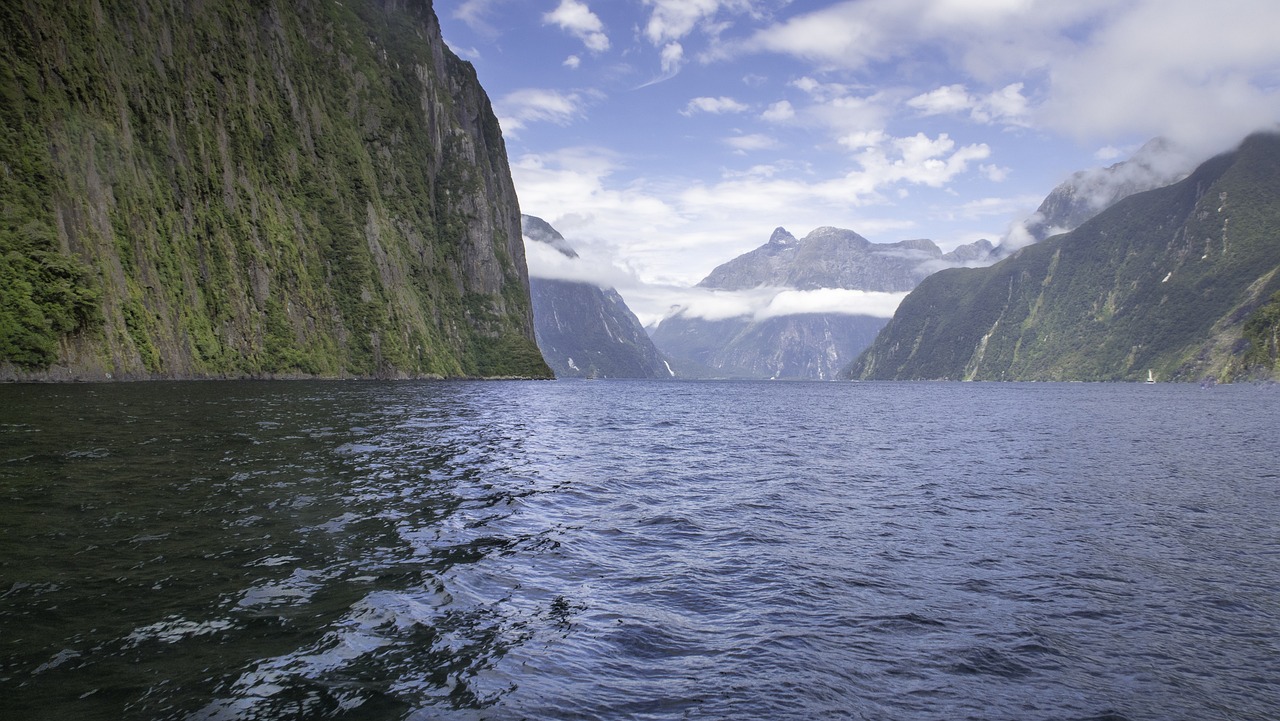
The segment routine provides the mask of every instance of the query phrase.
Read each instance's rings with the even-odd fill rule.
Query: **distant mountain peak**
[[[578,254],[562,235],[553,227],[543,219],[526,214],[521,214],[521,222],[523,235],[532,240],[549,245],[567,257],[572,258],[578,258]]]
[[[1163,137],[1157,137],[1147,142],[1129,158],[1111,165],[1076,172],[1052,190],[1039,207],[1030,217],[1014,225],[1002,243],[993,251],[994,257],[1005,257],[1021,247],[1044,240],[1051,236],[1072,230],[1120,200],[1137,193],[1169,185],[1187,176],[1194,167],[1196,159],[1191,151]]]
[[[773,231],[768,243],[772,245],[783,245],[796,243],[797,239],[788,231],[784,228],[780,226]]]

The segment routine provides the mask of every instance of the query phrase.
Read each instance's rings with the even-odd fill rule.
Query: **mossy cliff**
[[[534,342],[518,207],[500,129],[473,69],[444,46],[431,4],[425,0],[15,0],[0,6],[0,377],[40,379],[263,376],[383,377],[550,376]]]
[[[1145,380],[1150,372],[1161,381],[1280,379],[1280,134],[1262,133],[1248,137],[1236,151],[1209,160],[1182,182],[1127,197],[1073,231],[1027,247],[990,268],[945,270],[927,278],[904,300],[891,321],[847,372],[853,377],[871,379],[1026,380]]]

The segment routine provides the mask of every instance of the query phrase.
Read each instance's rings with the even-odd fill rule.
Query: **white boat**
[[[1156,383],[1153,374],[1153,372],[1150,368],[1148,371],[1148,377],[1146,381],[1147,384],[1152,384]]]

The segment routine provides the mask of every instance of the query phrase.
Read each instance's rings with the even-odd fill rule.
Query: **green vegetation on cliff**
[[[500,130],[472,68],[444,47],[430,2],[423,0],[297,0],[292,2],[144,0],[133,2],[22,0],[0,6],[0,364],[8,377],[431,376],[549,376],[534,342],[517,204]]]
[[[1261,134],[1249,137],[1236,152],[1209,160],[1183,182],[1126,198],[1073,231],[1026,248],[991,268],[946,270],[928,278],[904,300],[891,322],[848,371],[853,377],[887,379],[1018,380],[1133,380],[1145,378],[1150,368],[1161,380],[1233,379],[1277,376],[1275,345],[1277,306],[1274,295],[1280,288],[1280,135]]]

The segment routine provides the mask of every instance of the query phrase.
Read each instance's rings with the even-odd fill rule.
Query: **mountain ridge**
[[[1150,369],[1160,380],[1233,380],[1251,377],[1277,377],[1274,308],[1280,308],[1280,248],[1275,233],[1280,227],[1280,135],[1272,132],[1251,135],[1234,151],[1208,160],[1178,183],[1126,197],[1070,232],[1024,248],[989,268],[947,270],[930,277],[904,299],[893,319],[847,372],[850,377],[872,379],[1031,380],[1143,380]]]
[[[649,332],[655,343],[682,374],[703,377],[758,378],[833,380],[873,339],[888,318],[848,312],[817,311],[758,318],[748,315],[710,320],[680,310],[668,316]],[[992,244],[984,239],[944,254],[932,241],[923,238],[876,244],[850,230],[823,225],[799,240],[784,228],[776,227],[765,244],[716,267],[697,285],[702,288],[732,292],[773,289],[778,290],[818,291],[831,289],[897,293],[908,291],[937,266],[982,261],[991,252]]]

